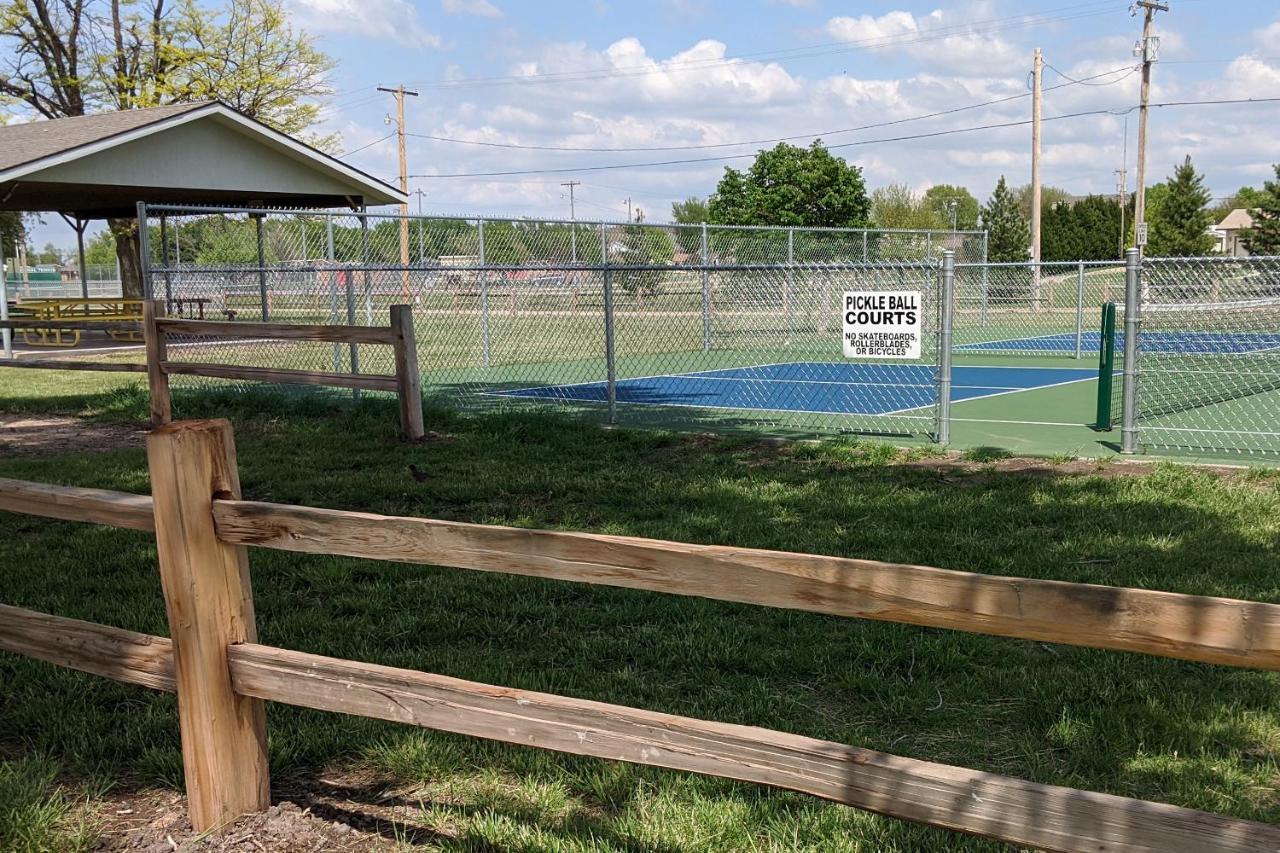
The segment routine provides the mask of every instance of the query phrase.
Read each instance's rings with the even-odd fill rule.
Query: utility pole
[[[1168,11],[1168,4],[1159,0],[1134,0],[1133,13],[1139,8],[1144,9],[1144,22],[1142,40],[1135,48],[1135,53],[1142,58],[1142,74],[1141,81],[1135,199],[1135,241],[1141,258],[1146,241],[1145,200],[1146,158],[1149,94],[1152,65],[1156,58],[1159,39],[1152,34],[1154,13],[1158,11]]]
[[[1032,162],[1031,183],[1031,254],[1033,283],[1032,290],[1033,301],[1032,310],[1037,312],[1041,307],[1040,302],[1041,218],[1041,175],[1040,171],[1041,149],[1042,85],[1043,58],[1041,49],[1037,47],[1034,54],[1033,71]]]
[[[570,204],[571,238],[571,250],[572,262],[576,264],[578,259],[577,255],[576,238],[576,215],[574,189],[582,182],[575,180],[571,180],[560,184],[563,186],[568,187]]]
[[[399,163],[399,183],[401,192],[407,194],[408,190],[404,102],[405,96],[418,96],[417,92],[406,90],[402,84],[394,89],[377,87],[378,91],[390,93],[396,97],[396,117]],[[407,268],[409,264],[408,223],[408,205],[406,201],[400,205],[399,232],[402,296],[409,297],[409,273]]]
[[[1120,211],[1119,251],[1122,258],[1124,253],[1126,232],[1125,225],[1125,212],[1127,197],[1127,172],[1125,168],[1115,170],[1117,181],[1117,189]]]
[[[417,196],[418,200],[418,216],[421,218],[423,214],[423,200],[426,194],[420,187],[414,191],[413,195]]]
[[[627,216],[627,221],[630,222],[632,221],[632,201],[630,197],[627,197],[626,201],[628,213]]]

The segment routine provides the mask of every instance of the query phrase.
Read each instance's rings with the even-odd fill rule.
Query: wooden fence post
[[[411,305],[395,305],[390,308],[391,326],[395,335],[394,345],[396,382],[403,436],[410,440],[419,440],[425,436],[419,368],[416,352],[416,342]]]
[[[172,410],[169,380],[163,365],[167,358],[167,350],[164,331],[158,327],[156,320],[165,316],[165,304],[159,300],[144,300],[143,305],[143,328],[150,401],[150,418],[152,427],[157,427],[172,421]]]
[[[221,543],[216,536],[212,510],[215,497],[240,498],[240,492],[232,429],[227,420],[179,421],[151,431],[147,440],[159,566],[174,651],[184,773],[192,823],[198,833],[216,829],[244,814],[266,809],[270,803],[265,718],[263,701],[235,694],[231,684],[227,650],[230,644],[257,642],[246,547]]]

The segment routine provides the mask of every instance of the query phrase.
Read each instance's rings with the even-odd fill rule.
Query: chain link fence
[[[1130,361],[1116,364],[1114,412],[1140,447],[1257,453],[1280,453],[1280,259],[1148,259],[1127,278],[1123,262],[984,264],[986,236],[979,232],[908,232],[384,216],[371,214],[153,207],[147,210],[148,286],[176,314],[214,319],[383,325],[392,304],[413,304],[424,391],[441,403],[473,411],[552,408],[603,421],[713,430],[743,427],[782,433],[845,432],[945,436],[950,402],[965,403],[954,420],[1038,423],[1046,416],[1022,391],[1071,386],[1070,417],[1092,424],[1096,402],[1087,400],[1102,344],[1102,305],[1133,295],[1137,323]],[[844,358],[840,306],[847,291],[916,294],[922,321],[922,357],[909,363]],[[189,360],[346,372],[391,373],[390,355],[379,348],[286,341],[191,341],[173,342]],[[1125,352],[1125,313],[1120,310],[1115,352]],[[942,391],[953,355],[957,380],[951,394]],[[1122,365],[1136,394],[1126,411]],[[944,276],[942,259],[954,258],[954,276]]]
[[[370,214],[152,207],[148,210],[148,283],[153,295],[166,300],[171,313],[215,319],[382,324],[391,304],[413,304],[423,385],[429,395],[468,409],[554,406],[602,419],[719,429],[738,425],[801,432],[844,430],[896,434],[934,434],[938,425],[939,260],[944,252],[979,260],[985,251],[985,233],[728,227],[422,217],[405,219]],[[849,362],[841,356],[840,302],[846,290],[919,292],[925,363],[891,369]],[[268,363],[296,369],[389,372],[385,354],[366,349],[286,341],[178,341],[186,359],[228,363]]]
[[[1265,257],[1157,258],[1143,260],[1136,282],[1140,304],[1135,348],[1135,393],[1127,419],[1142,447],[1271,454],[1280,453],[1280,258]]]

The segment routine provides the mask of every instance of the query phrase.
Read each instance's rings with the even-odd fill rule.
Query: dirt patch
[[[146,430],[130,425],[89,421],[71,417],[20,415],[0,415],[0,456],[37,456],[64,453],[94,453],[142,447]]]
[[[416,821],[421,814],[421,804],[386,783],[345,775],[339,779],[297,781],[280,784],[276,803],[263,813],[245,816],[214,835],[200,836],[192,830],[183,796],[171,791],[144,791],[110,795],[95,809],[99,838],[97,850],[124,853],[315,853],[322,851],[352,851],[356,853],[382,853],[439,845],[445,838]]]

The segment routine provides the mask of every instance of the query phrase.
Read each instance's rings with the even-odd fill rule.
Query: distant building
[[[1237,208],[1226,215],[1221,222],[1210,228],[1217,240],[1217,252],[1234,257],[1246,257],[1250,254],[1244,244],[1244,232],[1253,227],[1253,220],[1247,209]]]

